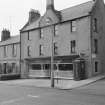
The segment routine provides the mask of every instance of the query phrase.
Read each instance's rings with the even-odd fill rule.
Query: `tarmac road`
[[[40,88],[29,86],[10,85],[6,84],[0,84],[0,105],[105,105],[105,79],[98,81],[92,84],[82,87],[71,90],[63,90],[47,88]]]

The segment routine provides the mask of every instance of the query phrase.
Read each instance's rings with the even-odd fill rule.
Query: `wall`
[[[92,30],[91,29],[92,33],[92,54],[94,54],[94,39],[98,39],[98,52],[95,57],[92,58],[93,70],[92,68],[93,72],[92,70],[92,75],[96,75],[101,74],[105,72],[104,67],[105,69],[105,28],[104,30],[105,26],[105,6],[103,0],[97,0],[97,1],[94,8],[93,9],[91,16],[92,15],[91,21],[92,23],[92,27],[93,27],[93,21],[95,17],[97,20],[97,25],[98,23],[97,28],[97,32],[94,32],[93,29],[94,28],[91,28]],[[99,63],[98,72],[95,72],[95,66],[94,65],[95,61],[98,61]]]

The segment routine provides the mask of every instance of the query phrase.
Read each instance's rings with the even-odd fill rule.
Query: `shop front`
[[[30,59],[26,59],[28,63],[28,66],[29,78],[34,78],[41,77],[50,78],[51,76],[51,62],[50,57],[46,58],[40,58]],[[64,56],[62,57],[54,57],[54,61],[53,66],[54,64],[53,68],[54,66],[54,78],[68,78],[72,79],[71,78],[73,79],[73,60],[79,56],[71,56],[73,57],[69,56]]]

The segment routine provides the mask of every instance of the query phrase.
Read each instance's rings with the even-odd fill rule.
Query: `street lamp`
[[[51,87],[54,87],[54,45],[53,41],[54,37],[54,26],[52,24],[51,28],[52,32],[51,43],[51,50],[52,48],[51,55]]]
[[[46,20],[47,24],[50,25],[51,25],[51,33],[52,31],[51,38],[51,87],[55,88],[54,87],[54,43],[53,43],[55,31],[54,33],[54,25],[51,23],[53,23],[52,19],[48,17]]]

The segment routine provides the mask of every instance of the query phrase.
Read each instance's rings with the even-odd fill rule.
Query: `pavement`
[[[55,84],[55,88],[62,89],[72,89],[84,86],[90,84],[99,80],[105,78],[105,74],[103,75],[99,75],[85,80],[77,81],[65,79],[61,79],[57,80],[57,78],[54,83]],[[49,79],[18,79],[16,80],[10,80],[4,81],[0,81],[0,84],[17,85],[22,86],[26,86],[41,87],[46,87],[51,88],[51,80]]]

